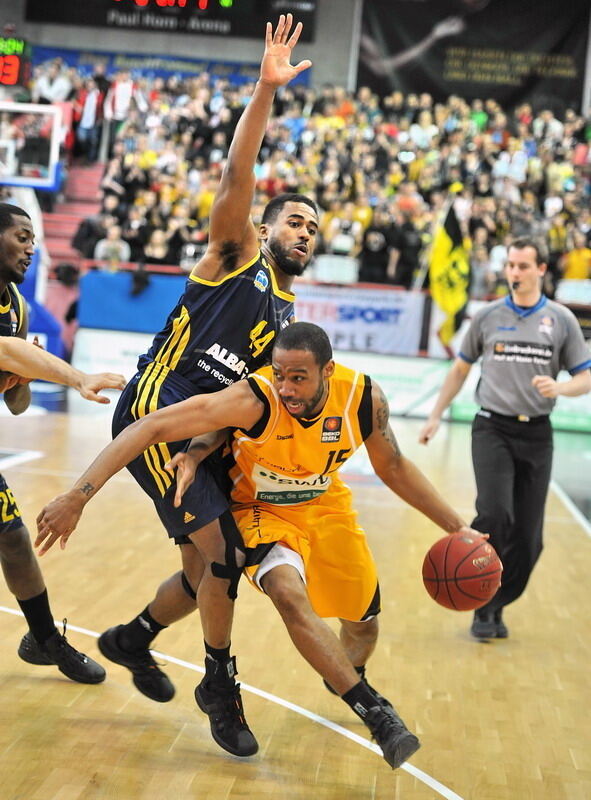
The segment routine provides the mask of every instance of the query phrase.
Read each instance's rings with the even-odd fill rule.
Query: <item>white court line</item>
[[[0,458],[0,469],[4,469],[10,467],[21,464],[43,457],[45,453],[38,451],[24,450],[26,451],[18,450],[13,451],[9,448],[2,448]]]
[[[591,524],[576,505],[558,483],[554,481],[551,481],[550,486],[566,508],[575,519],[583,528],[589,537],[591,537]]]
[[[265,691],[249,685],[241,681],[240,685],[242,689],[294,712],[313,721],[377,754],[382,757],[381,749],[370,741],[304,708]],[[446,800],[464,800],[460,796],[426,773],[406,762],[399,768],[404,770],[431,788]],[[186,661],[174,657],[156,650],[150,650],[154,655],[167,661],[196,672],[204,674],[204,668]],[[100,634],[85,628],[69,624],[67,628],[80,633],[97,639]],[[22,612],[0,605],[0,612],[11,614],[15,616],[23,616]],[[54,620],[57,627],[61,626],[61,621]]]

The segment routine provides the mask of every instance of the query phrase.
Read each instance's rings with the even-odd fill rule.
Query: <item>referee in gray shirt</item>
[[[545,297],[540,289],[547,266],[539,245],[534,239],[520,238],[509,247],[505,274],[510,290],[509,296],[490,303],[476,314],[462,343],[461,349],[446,378],[430,416],[420,433],[419,441],[426,445],[438,430],[443,413],[462,387],[473,363],[482,357],[481,376],[476,391],[476,401],[481,406],[472,424],[472,457],[477,488],[476,515],[471,527],[490,534],[490,539],[504,565],[501,587],[490,603],[475,612],[471,632],[476,639],[507,638],[508,630],[502,618],[503,608],[517,599],[523,592],[542,549],[544,509],[551,473],[553,445],[549,416],[558,395],[574,397],[591,391],[591,355],[576,319],[569,309]],[[556,378],[560,370],[567,370],[572,378],[558,383]]]

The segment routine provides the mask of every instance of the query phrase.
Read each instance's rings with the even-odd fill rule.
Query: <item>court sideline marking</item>
[[[44,457],[45,453],[40,451],[15,449],[2,447],[0,450],[0,469],[4,469],[29,462]]]
[[[591,524],[578,507],[564,490],[556,481],[552,480],[550,484],[550,487],[570,513],[581,526],[588,536],[591,537]]]
[[[313,721],[377,754],[382,757],[381,749],[375,744],[355,733],[302,707],[284,699],[241,681],[240,685],[242,689],[294,712]],[[448,800],[464,800],[460,796],[428,774],[406,762],[399,768],[404,770],[435,791],[440,796]],[[198,673],[204,674],[204,668],[161,652],[156,650],[150,650],[154,655],[167,661]],[[68,623],[68,628],[81,634],[98,639],[99,633]],[[0,605],[0,612],[23,617],[22,611]],[[54,621],[57,627],[61,626],[61,621]]]

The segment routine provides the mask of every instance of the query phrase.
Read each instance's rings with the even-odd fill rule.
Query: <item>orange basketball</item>
[[[496,594],[501,582],[502,565],[494,548],[483,537],[473,534],[453,533],[442,538],[433,545],[425,556],[422,569],[423,581],[430,596],[441,605],[447,608],[461,611],[474,610],[486,604]]]

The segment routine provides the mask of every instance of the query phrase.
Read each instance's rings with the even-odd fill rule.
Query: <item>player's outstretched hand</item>
[[[293,16],[289,13],[280,17],[274,33],[272,24],[268,22],[266,28],[265,50],[261,64],[260,80],[276,88],[287,84],[299,74],[310,67],[312,62],[306,59],[294,66],[290,64],[291,53],[299,38],[302,28],[302,22],[298,23],[290,37],[293,20]]]
[[[81,492],[70,491],[56,497],[44,507],[36,519],[37,527],[37,536],[34,544],[39,550],[39,555],[42,555],[50,549],[55,542],[59,540],[61,549],[65,549],[68,539],[75,529],[83,510],[85,503],[84,497]]]
[[[196,471],[202,459],[197,452],[190,451],[176,453],[171,460],[165,464],[165,468],[173,475],[176,469],[176,488],[174,502],[174,507],[180,507],[183,496],[187,489],[193,482],[195,478]]]
[[[110,399],[99,394],[102,389],[117,389],[121,390],[125,388],[126,382],[125,378],[121,375],[112,373],[98,373],[100,374],[83,375],[79,386],[76,387],[83,398],[92,401],[103,404],[110,404]]]

